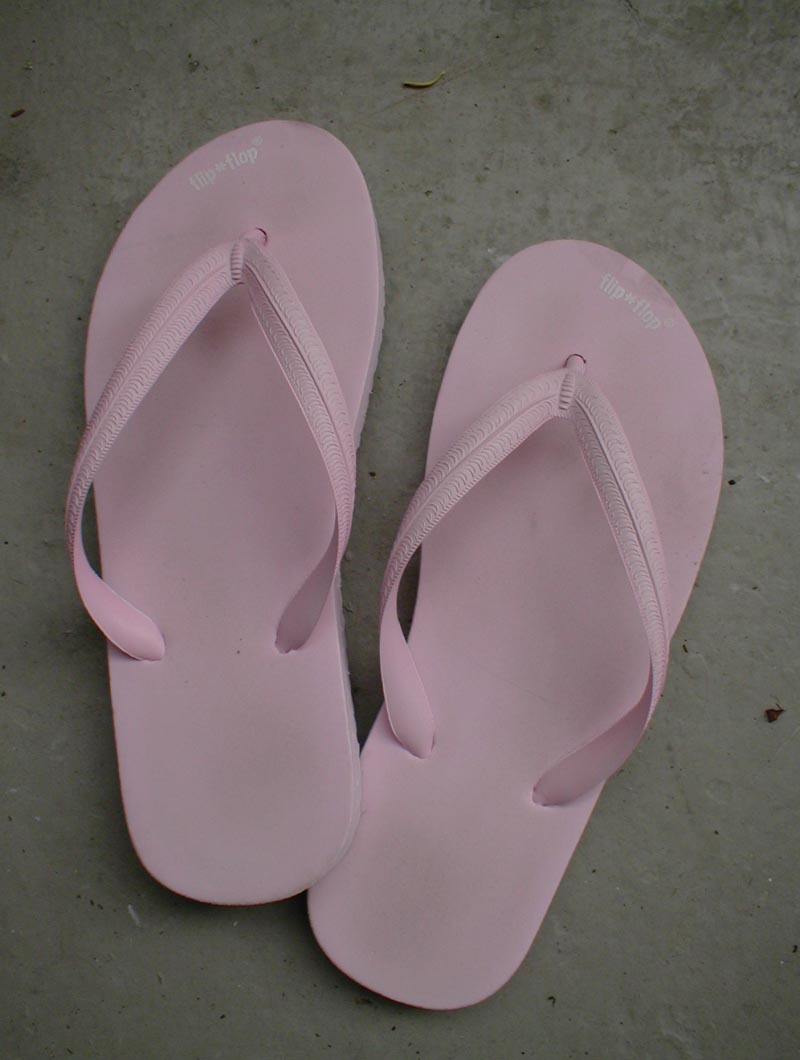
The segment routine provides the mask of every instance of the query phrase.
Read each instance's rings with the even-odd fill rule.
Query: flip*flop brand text
[[[258,156],[258,147],[251,146],[246,149],[228,152],[224,159],[217,162],[212,168],[195,171],[189,178],[189,182],[193,189],[199,191],[212,186],[220,175],[233,171],[244,166],[255,164]]]
[[[663,326],[668,328],[673,326],[672,319],[661,319],[654,311],[650,302],[624,287],[613,274],[605,273],[600,282],[600,288],[611,300],[623,302],[635,316],[639,318],[648,330],[656,330]]]

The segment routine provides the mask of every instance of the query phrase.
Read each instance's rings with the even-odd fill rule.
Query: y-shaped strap
[[[231,244],[218,245],[187,269],[162,297],[119,362],[96,405],[82,439],[69,486],[65,523],[67,542],[80,595],[91,616],[110,641],[132,658],[154,661],[164,657],[165,641],[155,622],[116,592],[92,570],[85,553],[81,530],[85,500],[98,471],[121,431],[186,340],[226,292],[241,282],[247,287],[254,313],[313,434],[330,479],[335,503],[335,526],[324,555],[288,605],[278,627],[276,642],[283,651],[303,645],[315,626],[331,587],[349,535],[354,501],[355,447],[348,411],[335,371],[320,339],[283,269],[266,250],[266,235],[257,229]]]
[[[652,508],[621,425],[605,396],[585,375],[583,358],[573,355],[564,369],[546,373],[514,388],[476,420],[431,471],[417,491],[402,522],[385,575],[382,594],[380,637],[381,668],[388,716],[395,735],[408,750],[421,758],[431,753],[436,727],[428,698],[397,617],[397,594],[400,581],[412,555],[458,501],[535,431],[550,420],[561,418],[571,422],[626,570],[642,620],[650,654],[650,674],[641,698],[619,721],[571,751],[547,769],[534,786],[534,800],[542,805],[564,804],[599,785],[621,766],[639,741],[664,687],[670,634],[667,577],[660,540]]]

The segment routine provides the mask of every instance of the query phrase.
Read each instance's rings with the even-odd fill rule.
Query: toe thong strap
[[[397,616],[398,585],[411,557],[440,522],[469,491],[547,421],[566,418],[573,426],[584,460],[609,523],[632,588],[647,639],[651,670],[642,697],[609,728],[603,729],[549,767],[534,785],[533,800],[544,805],[568,803],[599,785],[619,768],[638,743],[664,687],[670,632],[668,584],[661,543],[652,508],[623,429],[607,398],[585,375],[583,358],[572,356],[565,367],[517,385],[477,419],[430,472],[417,491],[401,523],[383,583],[380,636],[381,667],[388,716],[397,740],[418,757],[430,755],[435,739],[435,717]]]
[[[155,620],[121,597],[91,568],[82,540],[82,518],[87,496],[97,474],[121,432],[188,338],[224,295],[239,283],[246,285],[255,317],[291,388],[317,444],[331,483],[335,509],[333,533],[322,557],[286,607],[277,631],[277,644],[284,650],[301,646],[313,631],[332,585],[350,532],[354,497],[355,449],[349,414],[333,365],[310,319],[280,264],[266,249],[267,237],[256,229],[236,241],[214,247],[183,272],[156,304],[116,367],[97,402],[83,436],[70,481],[65,514],[65,533],[78,589],[88,611],[105,636],[123,652],[138,660],[157,661],[166,653],[165,640]]]

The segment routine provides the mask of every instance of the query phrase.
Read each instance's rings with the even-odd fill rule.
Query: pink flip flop
[[[376,224],[364,178],[349,151],[329,133],[308,124],[272,121],[237,129],[200,148],[169,172],[131,217],[112,252],[98,286],[88,334],[85,382],[89,420],[70,485],[65,525],[81,599],[109,642],[110,680],[121,787],[130,834],[143,865],[164,885],[192,898],[219,903],[263,903],[302,891],[329,869],[346,849],[359,816],[359,768],[342,628],[338,574],[353,507],[356,445],[368,400],[382,326],[382,273]],[[84,501],[94,482],[104,581],[93,572],[83,550],[80,529]]]
[[[566,240],[531,247],[506,262],[482,289],[457,339],[441,389],[432,426],[427,474],[401,525],[384,581],[380,653],[386,701],[362,754],[363,812],[355,839],[345,858],[310,891],[310,917],[318,942],[348,976],[391,999],[426,1008],[455,1009],[487,998],[510,978],[530,947],[605,782],[637,745],[663,689],[670,638],[686,605],[711,530],[722,476],[721,414],[711,372],[699,342],[669,294],[639,266],[609,248]],[[407,644],[395,612],[398,583],[410,558],[424,540],[418,596]]]

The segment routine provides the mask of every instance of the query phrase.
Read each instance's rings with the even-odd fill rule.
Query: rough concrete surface
[[[616,1058],[785,1060],[800,1056],[798,565],[799,493],[797,299],[800,10],[796,2],[684,3],[677,0],[362,2],[15,2],[3,6],[0,81],[2,564],[0,755],[2,759],[2,1056],[189,1060],[287,1058]],[[607,243],[639,261],[672,291],[707,349],[719,388],[727,435],[725,485],[707,559],[674,645],[664,703],[642,748],[608,786],[527,961],[508,986],[485,1004],[449,1015],[410,1010],[371,995],[342,976],[320,953],[307,926],[304,898],[258,908],[210,908],[174,897],[145,875],[128,842],[118,792],[103,643],[79,605],[62,545],[62,502],[82,419],[82,350],[93,289],[116,233],[151,186],[190,149],[231,127],[270,117],[298,118],[326,126],[348,144],[366,173],[380,224],[387,277],[386,332],[360,454],[356,521],[344,575],[350,661],[362,737],[380,705],[375,616],[380,576],[396,526],[422,471],[430,416],[451,343],[469,305],[490,272],[517,248],[552,237],[577,237]],[[427,92],[402,88],[405,78],[428,79],[444,68],[446,77]],[[786,711],[770,724],[763,713],[778,702]]]

